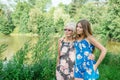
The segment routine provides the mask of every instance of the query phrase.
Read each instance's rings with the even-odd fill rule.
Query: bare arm
[[[88,41],[101,51],[100,55],[95,65],[95,71],[96,69],[100,64],[104,58],[106,54],[106,50],[107,51],[105,47],[97,41],[95,40],[93,36],[90,36],[86,39],[88,39]]]
[[[60,55],[60,38],[58,41],[58,53],[57,60],[57,64],[58,66]]]
[[[63,37],[59,39],[58,42],[58,51],[57,62],[57,66],[59,64],[60,54],[61,42],[64,38],[65,37]]]

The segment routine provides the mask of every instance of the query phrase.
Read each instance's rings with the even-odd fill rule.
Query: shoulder
[[[97,48],[102,51],[105,51],[106,53],[106,49],[98,40],[97,42],[97,38],[96,40],[93,36],[89,36],[88,38],[87,36],[87,40],[93,45]]]
[[[100,49],[102,47],[103,47],[101,43],[98,41],[97,42],[97,38],[96,40],[92,35],[90,36],[88,36],[87,39],[89,42],[91,44]]]
[[[57,40],[60,42],[64,40],[64,37],[62,37]]]
[[[87,37],[86,40],[88,43],[95,46],[101,44],[91,35]]]
[[[76,42],[76,38],[73,38],[73,43]]]
[[[96,39],[91,35],[87,37],[86,40],[90,43],[92,43],[96,41]]]

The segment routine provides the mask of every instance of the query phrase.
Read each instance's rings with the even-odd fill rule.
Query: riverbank
[[[38,34],[28,33],[23,34],[21,33],[12,33],[9,35],[14,36],[40,36]]]

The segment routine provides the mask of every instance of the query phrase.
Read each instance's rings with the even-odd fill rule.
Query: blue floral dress
[[[74,45],[76,52],[76,56],[74,70],[74,77],[77,78],[81,78],[85,80],[94,80],[98,79],[99,75],[98,69],[95,71],[93,68],[94,63],[95,65],[95,61],[93,60],[91,60],[87,57],[91,54],[92,54],[94,47],[93,45],[89,43],[86,39],[84,39],[80,41],[76,41],[74,44]]]

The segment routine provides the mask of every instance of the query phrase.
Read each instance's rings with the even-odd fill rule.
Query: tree
[[[120,32],[120,22],[119,24],[120,18],[120,0],[109,0],[108,4],[108,8],[107,13],[108,13],[105,18],[104,20],[103,18],[103,23],[100,25],[103,26],[101,30],[101,33],[103,33],[111,40],[120,41],[120,34],[119,36]]]
[[[3,13],[5,12],[1,13],[3,15],[0,15],[0,32],[7,35],[11,33],[11,31],[12,33],[15,27],[12,20],[11,15],[11,13],[9,12],[6,14]],[[1,10],[1,12],[2,12],[2,11]]]
[[[27,25],[26,24],[28,23],[29,15],[28,16],[31,6],[26,2],[18,2],[15,10],[12,14],[12,17],[14,25],[18,28],[19,28],[19,32],[25,33],[28,32]]]
[[[35,5],[35,7],[39,8],[42,12],[46,12],[47,5],[50,4],[51,4],[51,0],[36,0]]]

